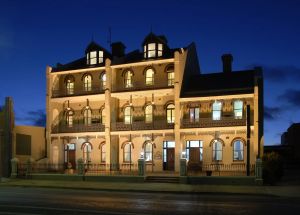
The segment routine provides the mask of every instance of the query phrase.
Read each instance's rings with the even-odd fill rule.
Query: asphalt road
[[[18,214],[22,215],[47,214],[108,214],[122,214],[126,215],[143,214],[170,214],[174,215],[179,214],[252,214],[262,214],[266,215],[281,214],[298,214],[300,210],[300,199],[265,196],[230,195],[216,194],[181,194],[159,193],[114,192],[82,190],[58,189],[36,188],[8,187],[0,187],[0,214]]]

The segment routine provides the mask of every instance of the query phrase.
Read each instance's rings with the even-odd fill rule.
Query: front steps
[[[156,183],[178,183],[180,182],[179,177],[173,176],[146,176],[145,181],[145,182]]]

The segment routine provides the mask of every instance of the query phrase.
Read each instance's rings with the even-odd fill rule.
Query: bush
[[[280,180],[283,175],[283,160],[278,153],[272,152],[270,153],[268,153],[263,156],[263,175],[264,183],[267,184],[274,185]]]

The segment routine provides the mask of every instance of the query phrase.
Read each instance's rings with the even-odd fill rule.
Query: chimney
[[[113,57],[121,57],[125,55],[125,48],[126,48],[124,44],[121,42],[115,42],[111,44],[112,54]]]
[[[228,73],[232,72],[232,64],[233,58],[231,54],[226,54],[222,55],[223,69],[223,71],[224,73]]]

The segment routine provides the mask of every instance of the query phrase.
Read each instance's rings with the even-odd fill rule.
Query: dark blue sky
[[[225,53],[232,53],[234,58],[233,66],[234,70],[240,70],[259,65],[264,66],[265,78],[265,144],[274,144],[280,142],[280,135],[291,123],[300,121],[300,59],[300,1],[295,0],[269,1],[254,0],[248,1],[239,0],[233,1],[167,0],[155,1],[95,1],[91,0],[73,1],[46,0],[42,1],[0,0],[0,64],[1,68],[0,91],[0,103],[3,103],[5,96],[12,96],[14,100],[17,124],[38,124],[42,121],[45,108],[45,71],[46,65],[54,65],[58,62],[65,63],[83,56],[85,48],[92,38],[104,47],[108,48],[108,28],[111,27],[113,41],[123,41],[127,47],[127,52],[141,47],[141,43],[145,35],[149,33],[152,25],[153,32],[157,34],[166,34],[170,47],[183,47],[194,41],[196,44],[202,72],[205,73],[222,71],[220,56]]]

